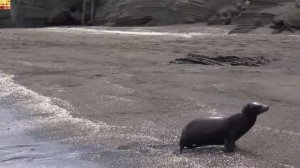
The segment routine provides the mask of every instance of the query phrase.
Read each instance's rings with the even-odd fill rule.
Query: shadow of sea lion
[[[241,148],[237,146],[236,147],[236,151],[232,153],[228,153],[224,152],[224,148],[221,146],[217,146],[214,145],[210,146],[205,146],[192,149],[186,150],[182,153],[185,154],[193,156],[206,155],[223,156],[225,153],[227,157],[228,156],[233,156],[237,154],[241,154],[240,155],[249,157],[254,158],[260,158],[261,156],[246,149]],[[174,154],[178,156],[181,156],[176,153],[179,153],[179,149],[175,151],[174,150]]]
[[[167,154],[167,153],[171,154],[174,150],[175,147],[176,149],[176,144],[152,144],[144,145],[138,142],[133,142],[129,143],[126,144],[122,145],[116,148],[119,150],[128,150],[139,151],[141,153],[150,155],[163,154]]]

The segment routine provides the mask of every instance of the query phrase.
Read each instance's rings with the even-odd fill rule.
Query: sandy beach
[[[278,35],[271,35],[272,30],[261,28],[249,34],[237,34],[227,35],[230,27],[208,27],[196,24],[159,27],[114,28],[102,27],[62,27],[27,29],[0,29],[0,110],[1,114],[0,143],[0,167],[23,167],[23,162],[30,167],[83,167],[134,167],[171,167],[227,167],[295,168],[300,166],[300,112],[300,35],[286,32]],[[254,127],[237,142],[238,148],[234,154],[223,153],[223,147],[207,147],[186,151],[181,155],[175,155],[182,127],[194,118],[211,117],[225,117],[239,112],[245,104],[252,101],[257,101],[270,105],[270,110],[259,117]],[[235,56],[258,57],[262,56],[271,60],[270,64],[259,67],[233,66],[212,66],[169,63],[177,58],[182,58],[191,53],[216,56]],[[21,156],[18,149],[20,145],[26,145]]]

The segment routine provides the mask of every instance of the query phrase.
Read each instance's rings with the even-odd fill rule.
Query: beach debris
[[[206,65],[210,65],[229,66],[227,65],[234,66],[245,66],[256,67],[269,64],[271,60],[262,56],[258,57],[248,57],[228,56],[209,56],[196,54],[190,53],[184,58],[179,58],[172,61],[169,63],[178,64],[197,64]]]

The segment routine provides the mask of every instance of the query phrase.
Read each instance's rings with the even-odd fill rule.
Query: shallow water
[[[90,162],[85,161],[81,160],[83,152],[82,150],[77,150],[73,148],[69,145],[61,145],[54,141],[36,141],[33,137],[28,135],[28,131],[34,128],[34,121],[25,120],[21,119],[18,115],[22,115],[14,110],[12,106],[3,105],[3,100],[0,100],[0,128],[1,126],[0,135],[0,167],[19,168],[23,168],[30,167],[34,168],[59,167],[102,167],[101,164],[94,164]]]
[[[44,167],[104,167],[99,164],[95,164],[91,162],[84,161],[82,158],[84,152],[84,148],[80,150],[77,149],[72,146],[66,144],[62,145],[60,141],[47,139],[47,141],[37,139],[30,133],[39,126],[39,122],[43,122],[46,121],[37,116],[41,115],[46,112],[42,110],[48,108],[47,104],[47,100],[36,100],[32,97],[39,95],[38,94],[26,89],[20,85],[16,84],[11,80],[13,76],[2,73],[0,73],[0,140],[0,167],[22,168],[27,167],[39,168]],[[40,111],[32,111],[24,104],[30,104],[32,107],[37,106],[41,107]],[[32,98],[26,97],[31,94]]]

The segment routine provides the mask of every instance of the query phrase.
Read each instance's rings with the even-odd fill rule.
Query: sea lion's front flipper
[[[232,138],[227,138],[225,139],[224,140],[225,152],[234,152],[235,146],[235,140]]]

